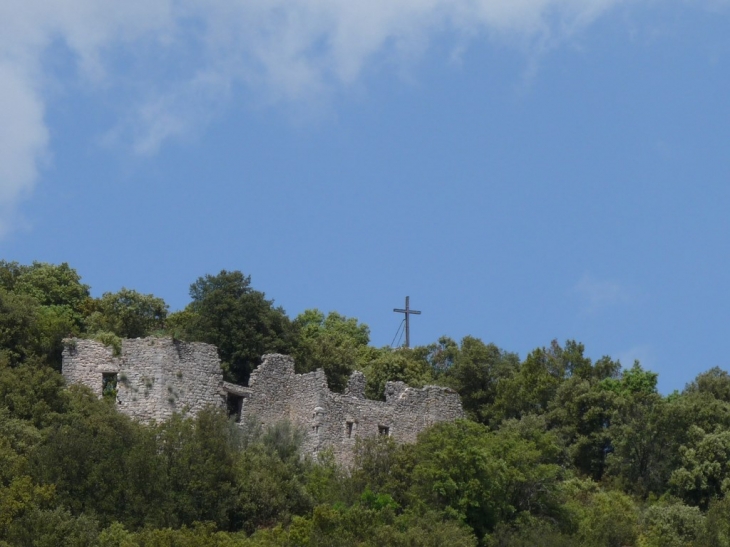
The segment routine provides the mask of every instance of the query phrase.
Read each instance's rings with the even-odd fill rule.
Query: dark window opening
[[[350,421],[346,422],[346,434],[347,438],[351,438],[352,437],[353,427],[353,422],[348,422]]]
[[[241,418],[243,399],[243,397],[234,394],[228,393],[226,403],[227,401],[227,409],[229,418],[234,418],[235,422],[240,422]]]
[[[378,431],[379,435],[384,436],[389,436],[389,427],[380,425],[382,426],[378,426]]]
[[[314,427],[313,425],[313,429],[314,433],[319,433],[319,425],[315,425]]]
[[[117,392],[117,373],[102,373],[102,393],[103,397],[112,399],[116,400]]]

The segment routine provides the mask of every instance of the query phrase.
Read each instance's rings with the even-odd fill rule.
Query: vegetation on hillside
[[[70,265],[0,263],[0,546],[198,547],[439,546],[730,547],[730,391],[730,374],[716,367],[696,377],[682,392],[664,396],[657,392],[657,375],[635,363],[627,369],[609,357],[591,361],[580,342],[551,342],[523,358],[470,335],[458,342],[445,336],[431,345],[407,349],[371,347],[368,327],[352,318],[311,309],[292,319],[239,271],[202,276],[192,284],[190,305],[172,314],[162,299],[126,288],[94,298]],[[164,424],[142,425],[117,412],[112,398],[98,398],[81,386],[66,387],[59,371],[64,338],[79,336],[107,340],[150,335],[216,343],[229,380],[245,383],[263,353],[275,351],[294,354],[300,372],[323,368],[333,390],[342,390],[353,369],[367,373],[367,396],[382,399],[386,381],[448,385],[460,393],[468,419],[429,428],[415,444],[397,446],[388,437],[358,441],[355,468],[341,470],[327,453],[315,461],[300,456],[301,433],[285,422],[265,429],[256,424],[235,425],[213,408],[192,418],[177,415]]]

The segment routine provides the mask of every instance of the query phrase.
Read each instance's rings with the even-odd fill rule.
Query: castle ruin
[[[176,412],[194,415],[207,406],[225,408],[237,422],[255,418],[264,426],[287,420],[304,431],[303,452],[315,456],[323,449],[331,449],[338,463],[351,464],[356,438],[387,434],[398,442],[414,442],[419,432],[433,424],[464,417],[459,396],[451,389],[438,386],[427,386],[420,389],[409,387],[402,382],[387,382],[384,402],[364,398],[365,378],[361,372],[353,372],[344,394],[331,392],[322,369],[304,374],[295,374],[293,358],[277,354],[265,355],[260,366],[252,372],[248,387],[224,382],[217,350],[213,345],[151,337],[123,340],[120,355],[115,356],[112,349],[97,341],[81,339],[71,340],[64,349],[62,373],[69,384],[84,384],[101,397],[106,389],[115,396],[119,411],[143,422],[164,422]]]

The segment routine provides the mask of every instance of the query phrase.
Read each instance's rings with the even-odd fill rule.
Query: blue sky
[[[0,247],[6,260],[69,262],[98,295],[124,286],[162,297],[176,310],[188,303],[188,287],[199,275],[238,268],[292,316],[312,306],[357,317],[370,326],[374,345],[390,344],[402,318],[392,312],[410,294],[412,306],[424,312],[412,322],[412,343],[428,344],[444,334],[457,339],[470,333],[523,356],[554,338],[582,340],[592,358],[610,355],[628,366],[635,358],[659,374],[662,392],[680,388],[710,366],[729,367],[724,348],[729,332],[730,297],[728,293],[730,134],[730,1],[668,0],[389,0],[125,1],[5,2],[0,7]]]

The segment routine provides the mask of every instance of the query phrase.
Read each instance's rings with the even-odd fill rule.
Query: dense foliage
[[[292,320],[238,271],[203,276],[192,284],[190,305],[170,315],[163,299],[124,288],[95,298],[70,265],[0,263],[0,546],[194,547],[446,546],[730,547],[730,374],[716,367],[700,375],[681,392],[663,396],[657,390],[657,375],[635,363],[627,369],[607,356],[593,362],[579,342],[553,342],[523,358],[469,335],[459,342],[445,336],[431,345],[409,349],[371,347],[368,327],[352,318],[311,308]],[[460,393],[468,419],[431,427],[413,445],[396,445],[389,437],[358,441],[354,468],[340,469],[327,453],[315,461],[300,456],[301,433],[286,422],[263,428],[257,424],[236,425],[213,408],[192,419],[178,415],[162,424],[142,425],[117,412],[113,398],[98,399],[83,387],[66,387],[59,371],[65,338],[90,336],[115,346],[121,338],[151,335],[216,343],[229,378],[244,383],[264,352],[279,351],[294,354],[299,372],[323,368],[333,389],[342,391],[352,370],[366,372],[368,397],[382,398],[387,380],[402,380],[416,386],[435,383],[451,387]]]

